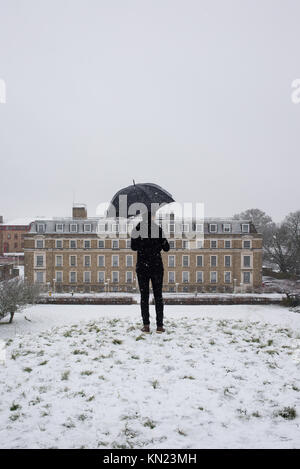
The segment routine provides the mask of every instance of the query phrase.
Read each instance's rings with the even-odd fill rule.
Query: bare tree
[[[15,278],[0,283],[0,319],[4,318],[5,316],[10,315],[9,324],[13,321],[14,314],[18,311],[22,310],[26,305],[30,304],[34,304],[37,300],[41,293],[40,286],[35,284],[33,285],[26,283],[20,278]]]

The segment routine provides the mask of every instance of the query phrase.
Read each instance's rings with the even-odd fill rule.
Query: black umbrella
[[[147,211],[153,210],[153,206],[150,204],[159,204],[160,206],[174,202],[172,195],[160,186],[152,183],[146,183],[136,184],[133,180],[133,184],[118,191],[112,199],[107,212],[108,217],[123,217],[127,218],[129,209],[130,206],[135,203],[142,203],[146,207]],[[129,215],[135,215],[135,213],[130,213]],[[126,196],[128,197],[121,197]]]

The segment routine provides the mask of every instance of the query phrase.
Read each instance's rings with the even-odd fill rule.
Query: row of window
[[[38,249],[45,249],[45,241],[42,239],[37,239],[34,246]],[[251,240],[243,240],[243,249],[251,249],[252,245]],[[111,249],[119,249],[119,241],[119,239],[111,240]],[[77,240],[69,240],[69,249],[77,249]],[[91,249],[91,240],[83,240],[83,249]],[[210,240],[210,249],[218,249],[218,240]],[[232,245],[232,240],[224,240],[224,249],[231,249]],[[63,249],[63,240],[56,240],[55,245],[57,249]],[[105,240],[98,240],[98,249],[105,249]],[[189,240],[182,240],[182,249],[189,249]],[[204,245],[202,240],[197,240],[197,248],[202,249]],[[169,240],[171,250],[176,248],[175,240]],[[131,245],[131,240],[127,238],[126,243],[126,249],[130,249]]]
[[[111,278],[107,279],[105,277],[105,271],[98,271],[97,276],[98,283],[119,283],[119,272],[115,271],[111,272]],[[39,283],[45,283],[45,272],[35,272],[35,281]],[[245,271],[242,274],[242,280],[244,284],[251,284],[251,272]],[[133,283],[135,279],[132,271],[125,271],[125,283]],[[168,284],[176,284],[176,272],[172,271],[168,271]],[[190,272],[183,270],[181,279],[182,283],[190,283]],[[195,279],[196,283],[204,283],[204,271],[197,271]],[[210,283],[214,284],[218,282],[218,272],[214,271],[209,272],[210,279]],[[82,279],[84,283],[91,283],[91,271],[84,271]],[[55,280],[57,284],[63,282],[63,271],[55,271]],[[77,272],[72,270],[69,274],[69,283],[77,283]],[[226,271],[224,274],[224,283],[232,283],[232,272]]]
[[[244,268],[248,268],[252,267],[252,256],[248,255],[242,255],[242,265]],[[35,267],[45,267],[45,255],[36,255],[35,260]],[[182,255],[181,266],[183,267],[190,267],[190,255]],[[120,263],[119,255],[111,255],[111,266],[115,267],[119,267]],[[218,258],[221,256],[214,255],[210,255],[210,267],[218,267]],[[55,267],[63,267],[63,255],[55,255]],[[204,255],[196,255],[196,267],[204,267]],[[168,267],[176,267],[176,256],[172,255],[168,255]],[[223,261],[225,267],[231,267],[232,263],[232,255],[225,255]],[[69,255],[69,266],[77,267],[77,255]],[[87,267],[91,266],[91,255],[83,255],[83,266]],[[105,267],[105,255],[98,255],[98,267]],[[126,267],[133,267],[133,255],[126,255]]]
[[[97,233],[105,233],[109,232],[114,233],[130,233],[135,225],[129,224],[125,222],[123,224],[113,223],[99,223],[97,226]],[[167,224],[167,229],[169,233],[175,233],[176,229],[183,232],[195,231],[199,233],[204,233],[204,223],[191,223],[193,224],[183,223],[178,224],[172,223]],[[67,232],[75,233],[79,231],[79,225],[75,223],[66,224],[62,223],[57,223],[55,226],[55,231],[59,233]],[[232,232],[232,223],[224,223],[220,225],[221,229],[221,232],[228,233]],[[218,223],[208,223],[208,231],[211,233],[218,233]],[[249,233],[250,229],[249,223],[241,223],[241,229],[242,233]],[[82,224],[83,232],[92,232],[92,223]],[[46,224],[37,224],[37,233],[44,233],[46,229]]]

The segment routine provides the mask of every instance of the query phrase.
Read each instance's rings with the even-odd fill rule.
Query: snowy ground
[[[0,365],[0,448],[217,448],[300,448],[300,315],[278,306],[169,306],[165,308],[167,334],[140,335],[139,305],[63,306],[39,305],[18,314],[13,325],[0,323],[0,338],[6,342],[6,363]],[[154,306],[150,312],[154,317]]]

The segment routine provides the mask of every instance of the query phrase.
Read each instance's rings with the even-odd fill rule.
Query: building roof
[[[40,219],[34,221],[31,226],[29,233],[38,233],[42,234],[46,233],[51,234],[80,234],[99,233],[98,225],[109,224],[107,225],[117,224],[118,220],[103,218],[88,218],[84,219],[62,218],[54,218],[50,220]],[[190,219],[170,221],[167,223],[174,223],[178,227],[183,223],[191,225],[196,223],[200,224],[204,224],[203,234],[248,234],[242,231],[242,224],[249,224],[250,226],[249,233],[258,233],[252,221],[248,219],[247,220],[228,218],[210,218],[212,217],[202,220],[194,220]],[[123,224],[136,224],[138,220],[136,219],[127,220],[123,219]],[[217,230],[212,232],[210,225],[212,224],[217,225]],[[224,230],[224,225],[230,224],[230,232]],[[71,225],[76,225],[76,231],[71,231]],[[57,225],[63,225],[63,230],[58,229]],[[39,231],[39,224],[44,227],[42,231]],[[85,225],[91,225],[91,229],[89,231]],[[119,224],[122,224],[121,219]]]

